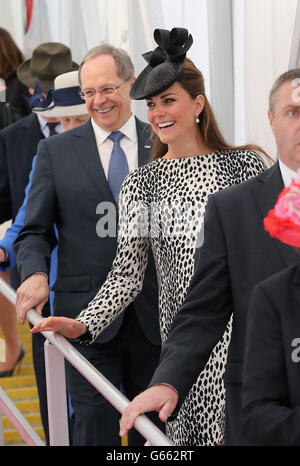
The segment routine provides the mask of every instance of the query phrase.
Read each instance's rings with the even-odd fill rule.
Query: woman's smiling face
[[[152,128],[158,136],[163,144],[174,145],[179,141],[182,146],[182,142],[185,138],[190,137],[191,131],[195,129],[196,121],[197,116],[200,114],[203,107],[199,101],[198,96],[196,99],[192,99],[187,91],[177,82],[166,90],[158,94],[147,100],[148,111],[147,116]]]

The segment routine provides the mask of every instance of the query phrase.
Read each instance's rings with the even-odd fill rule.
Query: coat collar
[[[107,201],[115,202],[111,192],[101,164],[91,120],[90,119],[87,123],[73,130],[73,143],[75,151],[81,162],[84,168],[87,172],[93,183]],[[141,166],[148,162],[150,155],[151,145],[149,142],[150,126],[136,118],[136,122],[138,141],[138,165]]]
[[[37,145],[40,140],[45,138],[41,130],[38,119],[36,115],[32,113],[26,117],[21,120],[21,126],[25,134],[24,135],[24,146],[32,155],[36,154],[32,154],[33,147],[36,152]]]

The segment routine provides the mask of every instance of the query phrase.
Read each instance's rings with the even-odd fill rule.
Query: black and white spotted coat
[[[96,296],[77,318],[87,326],[93,340],[137,295],[141,291],[149,246],[151,245],[156,265],[159,285],[159,301],[161,336],[163,342],[167,338],[171,324],[178,309],[183,302],[193,273],[195,248],[209,194],[232,185],[240,183],[260,173],[266,168],[263,161],[255,152],[245,151],[223,151],[207,155],[175,159],[158,159],[136,170],[127,176],[122,186],[119,211],[118,248],[111,272]],[[176,445],[214,445],[222,442],[224,434],[224,411],[225,399],[223,376],[231,330],[231,322],[222,339],[216,346],[206,366],[186,398],[175,420],[167,423],[167,433]]]

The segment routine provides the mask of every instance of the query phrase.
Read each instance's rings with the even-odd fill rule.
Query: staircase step
[[[29,375],[29,374],[33,375],[34,373],[34,369],[33,364],[23,364],[21,368],[20,373],[17,375]]]
[[[12,442],[21,440],[22,442],[22,438],[18,432],[14,429],[5,429],[3,433],[4,442]],[[41,439],[44,439],[44,432],[42,427],[35,427],[34,429]]]
[[[24,416],[31,426],[40,426],[41,424],[41,417],[39,413],[29,413]],[[12,425],[10,420],[5,416],[4,415],[2,419],[3,423],[3,427],[4,429],[9,428],[13,428],[13,425]]]
[[[9,397],[12,401],[17,400],[32,399],[36,399],[38,396],[37,388],[35,387],[20,387],[16,388],[10,388],[6,389],[6,392]]]
[[[27,323],[23,324],[25,325],[18,324],[18,332],[20,336],[26,335],[30,334],[31,336],[29,324]]]
[[[25,350],[26,354],[31,354],[32,356],[32,342],[30,341],[26,341],[28,342],[24,342],[23,345],[23,346]]]
[[[28,413],[39,412],[39,400],[35,399],[37,400],[27,400],[17,401],[15,404],[18,409],[24,414],[24,413]]]
[[[35,375],[19,375],[11,377],[1,378],[0,379],[0,386],[5,389],[7,388],[18,387],[22,387],[35,386],[36,382]]]
[[[25,331],[24,333],[20,335],[20,338],[23,344],[26,343],[31,343],[32,341],[32,336],[30,332],[28,330],[25,334]]]

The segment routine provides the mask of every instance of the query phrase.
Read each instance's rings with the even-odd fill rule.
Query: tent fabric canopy
[[[25,32],[27,0],[0,0],[0,25],[9,30],[28,58],[39,43],[49,41],[63,42],[71,48],[74,61],[80,62],[87,51],[102,41],[107,41],[128,51],[133,60],[137,74],[143,69],[145,64],[142,54],[154,48],[153,33],[155,28],[185,27],[193,34],[194,43],[188,55],[202,71],[205,77],[207,94],[226,139],[232,144],[255,143],[261,145],[272,157],[276,157],[275,145],[267,118],[268,96],[271,87],[276,78],[289,68],[300,66],[300,0],[113,0],[33,0],[31,20],[29,30]],[[140,118],[146,120],[146,107],[144,102],[135,102],[133,108]]]

